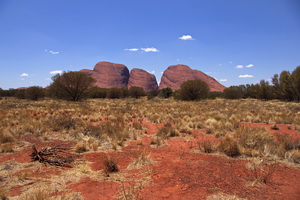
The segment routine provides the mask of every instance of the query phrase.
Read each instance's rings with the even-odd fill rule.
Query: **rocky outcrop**
[[[180,89],[180,85],[184,82],[190,80],[197,80],[199,79],[207,83],[210,89],[210,91],[223,91],[226,87],[222,85],[213,78],[207,75],[200,71],[191,69],[189,66],[185,65],[172,65],[174,66],[170,66],[164,71],[159,87],[159,89],[167,88],[171,88],[172,90],[176,90]]]
[[[130,75],[129,81],[128,83],[128,87],[137,86],[135,87],[140,87],[144,88],[145,91],[149,91],[156,90],[158,89],[158,85],[156,79],[156,77],[152,74],[142,69],[139,69],[135,68],[131,70]]]
[[[79,71],[85,73],[93,77],[96,81],[95,86],[103,88],[107,88],[118,87],[118,88],[123,87],[127,87],[129,78],[129,72],[128,68],[124,65],[122,64],[118,64],[107,62],[98,62],[95,66],[93,70],[84,69]]]

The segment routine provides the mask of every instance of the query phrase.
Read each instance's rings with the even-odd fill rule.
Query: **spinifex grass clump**
[[[119,167],[115,158],[107,156],[106,159],[105,157],[102,163],[103,165],[103,170],[105,175],[109,176],[110,173],[114,173],[119,171]]]
[[[236,130],[235,138],[237,141],[243,148],[251,150],[257,151],[260,153],[264,153],[265,148],[267,145],[271,146],[275,144],[275,142],[274,137],[263,128],[254,128],[246,127],[242,127]]]
[[[167,138],[179,136],[179,134],[177,130],[175,128],[171,127],[167,126],[169,127],[163,126],[165,127],[160,128],[156,135],[162,137],[163,139],[167,139]]]
[[[240,148],[237,142],[237,141],[230,137],[226,137],[220,141],[217,147],[218,150],[228,156],[232,157],[236,157],[241,155]]]

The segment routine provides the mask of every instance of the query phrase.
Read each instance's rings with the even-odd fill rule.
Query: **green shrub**
[[[25,91],[25,98],[28,99],[35,101],[39,100],[41,98],[45,97],[45,93],[43,88],[41,87],[35,86],[34,86],[27,88]]]
[[[129,88],[129,92],[130,96],[134,98],[138,98],[144,96],[145,96],[145,92],[143,88],[141,87],[136,87],[134,86]]]
[[[121,88],[109,88],[107,92],[107,98],[114,99],[118,99],[123,98],[123,89]]]
[[[224,89],[223,94],[224,94],[224,98],[229,99],[239,99],[243,98],[243,92],[239,86],[231,86],[228,88]]]
[[[93,87],[94,88],[90,88],[88,92],[88,97],[91,98],[106,98],[107,96],[107,91],[109,91],[105,88]]]
[[[159,96],[163,98],[168,98],[172,96],[173,92],[171,88],[163,88],[165,89],[161,89],[159,93]]]
[[[203,99],[207,97],[209,90],[209,88],[206,82],[199,80],[190,80],[181,84],[180,95],[183,101],[184,100],[193,101]]]

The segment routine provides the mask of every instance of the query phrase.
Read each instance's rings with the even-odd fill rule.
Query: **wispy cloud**
[[[48,52],[51,54],[55,55],[61,53],[57,51],[48,50],[46,49],[43,51]]]
[[[228,80],[226,79],[221,79],[218,81],[222,82],[226,82]]]
[[[241,65],[237,65],[236,68],[241,69],[245,67],[246,68],[250,68],[254,66],[254,64],[249,64],[245,66]]]
[[[253,78],[255,76],[246,74],[244,75],[239,75],[239,78]]]
[[[28,77],[30,75],[27,73],[23,73],[19,76],[22,77]]]
[[[155,74],[155,71],[146,71],[151,74]]]
[[[250,68],[254,66],[253,64],[250,64],[245,66],[246,68]]]
[[[159,52],[159,50],[153,47],[149,47],[151,48],[141,48],[142,51],[147,52]]]
[[[124,49],[124,50],[129,51],[134,51],[132,52],[137,51],[140,49],[136,48],[132,48],[128,49]]]
[[[58,74],[62,74],[64,72],[61,70],[53,70],[55,71],[50,71],[49,73],[54,75]]]
[[[180,37],[177,39],[186,40],[196,40],[190,35],[184,35]]]

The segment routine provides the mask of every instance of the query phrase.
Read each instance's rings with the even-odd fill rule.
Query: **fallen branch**
[[[62,148],[58,146],[56,146],[52,148],[44,148],[40,151],[38,151],[34,144],[32,147],[32,151],[31,155],[32,161],[38,161],[46,165],[48,164],[51,165],[65,167],[72,167],[71,163],[77,158],[79,157],[79,155],[68,152],[69,149],[65,148]]]

